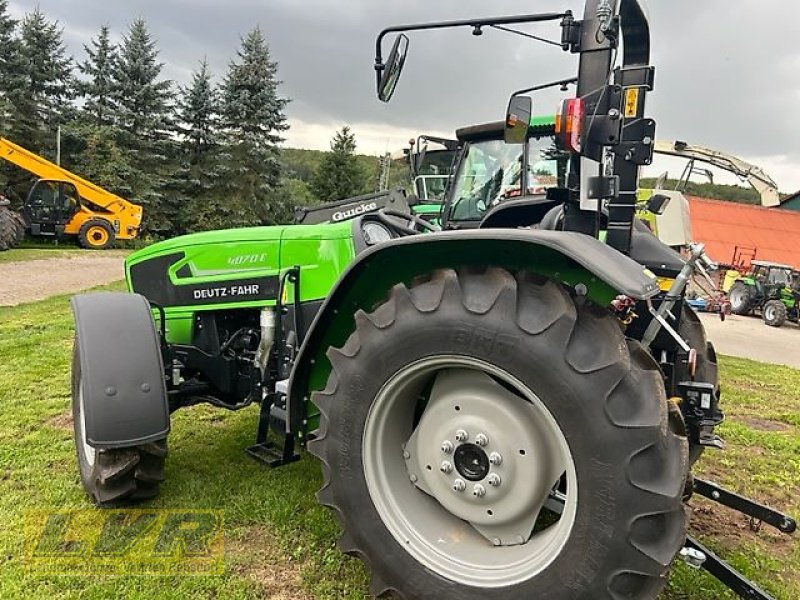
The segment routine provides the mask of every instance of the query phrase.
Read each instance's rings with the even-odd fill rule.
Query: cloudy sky
[[[580,15],[583,4],[575,0],[209,0],[10,0],[10,8],[17,17],[38,7],[63,27],[67,47],[82,61],[82,46],[106,23],[120,36],[134,18],[144,17],[159,44],[167,78],[183,83],[205,55],[217,75],[222,75],[243,34],[258,24],[264,30],[280,68],[283,94],[293,100],[287,110],[291,125],[287,145],[324,149],[336,128],[348,123],[357,133],[360,152],[376,153],[400,149],[408,138],[420,132],[447,134],[460,125],[502,119],[508,94],[515,89],[575,74],[576,58],[555,48],[490,29],[479,39],[464,30],[413,33],[407,66],[393,102],[385,106],[374,97],[374,36],[383,26],[410,22],[571,9]],[[655,92],[650,95],[649,113],[657,119],[659,139],[679,139],[728,151],[763,166],[786,192],[800,189],[800,2],[789,0],[650,0],[653,62],[657,70]],[[559,97],[553,92],[535,97],[536,113],[552,113]],[[558,38],[557,25],[526,27],[533,33]],[[652,170],[680,171],[680,165],[661,160]]]

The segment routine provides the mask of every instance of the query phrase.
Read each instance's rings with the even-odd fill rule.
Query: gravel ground
[[[88,253],[66,257],[14,262],[0,263],[0,306],[10,306],[42,299],[53,295],[77,292],[92,287],[124,279],[124,255],[118,253],[110,254]]]
[[[797,350],[800,346],[800,328],[792,323],[786,323],[780,329],[765,325],[760,317],[728,316],[723,323],[718,316],[709,314],[700,314],[709,338],[714,344],[717,351],[722,354],[746,358],[768,363],[788,366],[800,369],[800,354]]]

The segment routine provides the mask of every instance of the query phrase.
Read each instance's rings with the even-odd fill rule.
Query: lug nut
[[[489,475],[487,479],[487,483],[492,486],[494,487],[498,487],[501,483],[501,479],[499,475],[493,473]]]
[[[441,451],[446,454],[449,454],[453,452],[454,448],[454,446],[452,442],[448,440],[446,440],[442,443],[441,447]]]
[[[419,480],[418,479],[417,475],[411,473],[410,478],[411,483],[415,483]]]
[[[460,442],[464,442],[468,440],[469,439],[469,435],[465,430],[461,429],[457,431],[455,435],[455,439]]]
[[[476,484],[473,488],[472,492],[474,496],[479,498],[484,496],[486,494],[486,490],[484,486],[480,484]]]
[[[440,467],[440,471],[445,474],[448,474],[452,472],[453,468],[452,464],[447,461],[445,461],[441,463]]]
[[[496,452],[492,452],[489,456],[489,461],[492,465],[497,466],[501,465],[503,460],[501,455],[500,454]]]
[[[403,452],[403,456],[406,460],[410,459],[410,454],[408,451],[404,450]]]
[[[466,487],[466,483],[461,479],[456,479],[453,484],[453,490],[457,492],[462,492],[464,491]]]
[[[475,443],[479,446],[484,447],[488,444],[488,439],[486,435],[482,433],[478,433],[475,439]]]

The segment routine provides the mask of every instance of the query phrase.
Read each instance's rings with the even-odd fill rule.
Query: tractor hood
[[[280,287],[280,278],[287,269],[300,264],[302,274],[308,274],[308,284],[302,287],[304,299],[309,299],[309,294],[323,299],[338,275],[353,258],[352,221],[334,224],[255,227],[215,231],[186,235],[154,244],[129,256],[126,261],[126,276],[130,291],[144,295],[151,303],[164,307],[216,308],[222,305],[248,306],[274,304]]]

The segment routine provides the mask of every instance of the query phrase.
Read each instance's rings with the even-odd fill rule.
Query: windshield
[[[504,200],[522,195],[521,178],[524,146],[507,144],[500,139],[470,143],[460,164],[454,184],[452,208],[450,214],[450,220],[480,220],[487,211]],[[529,139],[527,147],[529,160],[527,194],[543,194],[547,188],[565,185],[567,155],[557,150],[552,136]]]

